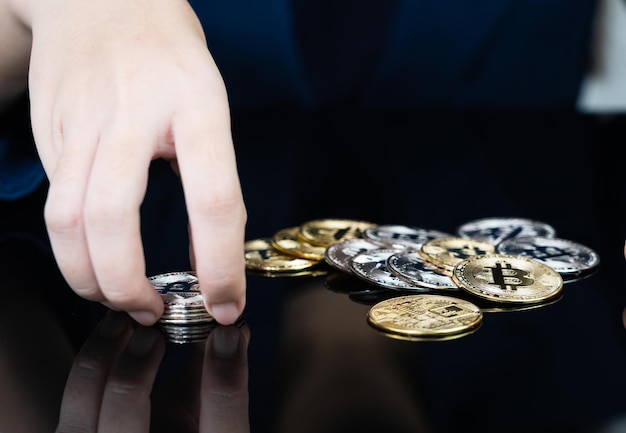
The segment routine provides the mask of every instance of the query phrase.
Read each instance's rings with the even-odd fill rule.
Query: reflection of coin
[[[446,238],[439,238],[433,239],[425,243],[420,250],[420,254],[425,261],[439,269],[442,269],[447,275],[451,275],[455,265],[470,256],[494,252],[495,248],[493,244],[476,240],[457,237],[450,237]]]
[[[399,277],[416,285],[428,288],[444,290],[459,290],[459,288],[454,284],[449,276],[443,274],[426,263],[418,251],[414,250],[404,250],[391,255],[387,260],[387,266],[390,271]]]
[[[352,293],[348,294],[349,299],[354,302],[360,304],[371,306],[381,301],[398,295],[392,291],[380,288],[382,289],[375,291],[375,290],[368,292]]]
[[[348,239],[333,244],[326,248],[325,253],[325,259],[326,263],[341,271],[343,271],[351,274],[352,270],[350,262],[355,255],[364,251],[380,248],[380,245],[375,244],[365,239]]]
[[[599,266],[600,260],[596,252],[585,246],[566,239],[541,237],[515,237],[502,242],[498,245],[497,249],[499,253],[512,255],[520,255],[532,258],[541,262],[549,266],[559,273],[565,281],[571,281],[577,279],[578,276],[585,275]]]
[[[200,342],[204,341],[216,325],[215,323],[197,325],[195,326],[182,326],[175,324],[162,324],[159,328],[164,335],[168,343],[181,344],[187,344]]]
[[[324,259],[325,247],[317,246],[297,238],[297,233],[300,228],[296,226],[282,229],[275,233],[272,239],[272,246],[280,252],[302,258],[320,261]]]
[[[500,302],[525,303],[542,302],[560,294],[563,287],[563,280],[559,273],[543,263],[528,257],[498,254],[488,254],[469,257],[464,260],[455,267],[452,279],[459,287],[477,296]]]
[[[452,235],[444,232],[416,227],[411,227],[403,225],[378,225],[373,227],[368,228],[363,231],[363,237],[367,239],[385,246],[398,249],[403,247],[415,249],[420,249],[423,244],[431,239],[445,237],[451,237]]]
[[[426,291],[427,289],[417,286],[398,277],[389,271],[386,264],[387,258],[398,251],[394,249],[375,249],[365,251],[358,254],[351,260],[351,266],[354,274],[359,277],[369,282],[379,286],[391,289],[398,290]]]
[[[313,220],[303,223],[300,227],[298,237],[305,241],[315,245],[327,247],[342,240],[350,239],[363,238],[362,233],[366,228],[375,226],[370,222],[346,219],[330,219],[323,219]]]
[[[558,295],[542,301],[530,303],[525,303],[499,302],[476,296],[464,290],[460,290],[453,295],[456,297],[470,301],[479,307],[483,313],[501,313],[525,311],[546,307],[560,301],[563,297],[563,291]]]
[[[340,272],[334,272],[327,275],[327,276],[324,282],[325,287],[330,290],[337,293],[351,294],[356,293],[368,293],[382,291],[389,292],[389,291],[365,281],[351,274]]]
[[[473,327],[466,331],[451,334],[431,335],[411,335],[392,332],[387,332],[378,328],[373,327],[379,334],[391,339],[414,342],[435,342],[455,340],[469,335],[475,333],[480,328],[481,324],[476,325],[478,326]]]
[[[261,238],[247,241],[245,242],[245,254],[246,268],[250,270],[257,271],[292,272],[307,269],[317,265],[319,261],[301,258],[282,253],[273,247],[271,238]]]
[[[482,312],[477,306],[468,301],[448,296],[428,294],[420,294],[395,297],[380,302],[371,307],[368,313],[368,322],[372,325],[385,331],[410,336],[437,336],[463,333],[482,324]]]
[[[247,274],[251,276],[255,276],[271,278],[290,278],[309,277],[307,278],[315,277],[324,276],[328,274],[331,269],[322,263],[306,269],[293,271],[261,271],[249,269],[247,270]]]
[[[490,242],[496,245],[505,240],[519,236],[540,236],[551,237],[555,236],[556,230],[550,225],[543,222],[525,218],[498,217],[492,218],[485,218],[472,221],[459,226],[456,231],[459,237],[470,238],[486,242]]]

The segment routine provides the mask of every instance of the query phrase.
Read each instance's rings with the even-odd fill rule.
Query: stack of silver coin
[[[148,278],[156,290],[162,297],[164,304],[164,312],[159,321],[161,324],[172,325],[183,325],[202,324],[214,322],[214,318],[206,310],[195,273],[190,272],[174,272],[156,275]]]
[[[204,340],[209,334],[216,323],[214,319],[207,311],[204,305],[203,298],[200,292],[197,277],[192,271],[187,272],[174,272],[156,275],[149,278],[154,288],[162,297],[164,304],[164,312],[158,322],[160,328],[163,332],[168,342],[180,344],[192,343]]]

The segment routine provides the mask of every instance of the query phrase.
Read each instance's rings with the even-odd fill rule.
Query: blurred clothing
[[[479,3],[462,0],[385,0],[367,2],[352,0],[232,0],[217,2],[190,0],[206,31],[209,48],[224,78],[232,109],[290,108],[305,109],[567,109],[575,107],[582,82],[589,65],[596,0],[485,0]],[[31,192],[45,177],[36,156],[31,136],[25,140],[23,125],[16,134],[12,120],[5,120],[0,131],[0,199],[11,200]]]

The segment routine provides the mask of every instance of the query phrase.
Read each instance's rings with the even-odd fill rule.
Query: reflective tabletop
[[[322,265],[313,275],[248,275],[247,307],[238,324],[228,327],[213,325],[193,332],[140,326],[124,315],[78,297],[67,286],[54,263],[42,218],[46,184],[26,198],[1,204],[0,245],[3,301],[0,305],[0,431],[9,433],[82,432],[285,432],[567,432],[610,433],[626,431],[626,331],[623,318],[626,305],[624,242],[626,238],[625,183],[617,145],[626,135],[624,118],[603,119],[571,113],[415,112],[233,112],[233,133],[248,216],[247,239],[270,237],[279,230],[319,218],[344,218],[454,232],[464,223],[486,217],[521,217],[549,223],[559,236],[592,248],[602,260],[597,271],[583,279],[565,283],[560,298],[534,308],[484,309],[481,327],[455,338],[414,341],[390,337],[367,323],[368,310],[377,302],[395,294],[373,288],[356,277]],[[189,269],[186,218],[180,185],[167,164],[155,160],[141,217],[148,276]]]

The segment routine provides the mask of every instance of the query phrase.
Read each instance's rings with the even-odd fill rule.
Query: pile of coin
[[[556,237],[556,230],[547,223],[523,218],[498,217],[475,220],[462,225],[453,233],[401,225],[378,225],[370,222],[345,219],[318,219],[279,231],[271,237],[246,242],[246,263],[248,270],[274,276],[317,275],[324,272],[323,265],[359,279],[367,286],[358,292],[372,304],[368,317],[369,324],[395,338],[414,339],[454,338],[476,331],[483,318],[473,312],[504,311],[534,308],[555,302],[562,296],[563,284],[586,278],[598,270],[600,259],[594,251],[584,245]]]
[[[306,276],[324,274],[328,270],[321,266],[325,263],[326,249],[331,245],[340,241],[361,238],[364,229],[376,226],[370,222],[341,219],[324,219],[309,221],[299,226],[291,227],[279,230],[273,236],[246,241],[245,246],[246,267],[249,271],[269,276]]]
[[[215,325],[215,320],[207,311],[204,305],[203,298],[199,290],[198,279],[193,271],[175,272],[161,274],[150,277],[149,280],[155,289],[162,297],[164,304],[164,312],[158,322],[159,327],[164,333],[168,341],[174,343],[192,343],[205,339]]]

